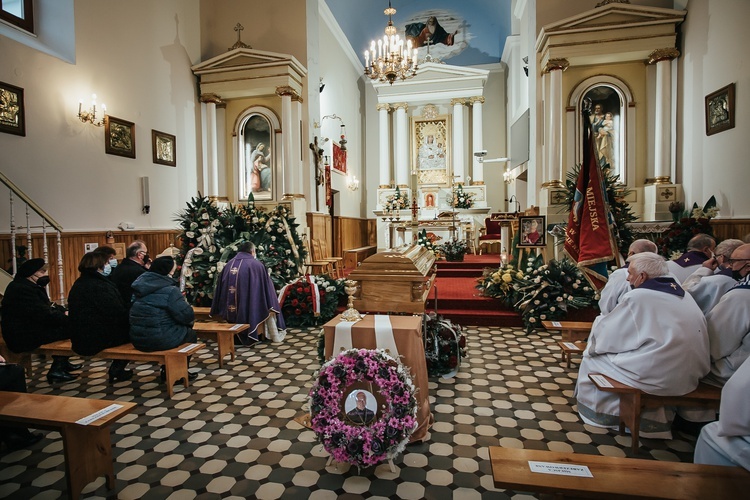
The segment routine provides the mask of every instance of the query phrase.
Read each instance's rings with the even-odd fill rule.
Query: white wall
[[[750,3],[746,0],[690,0],[687,4],[688,15],[682,27],[683,37],[682,55],[678,63],[678,86],[681,90],[678,95],[677,164],[679,172],[682,165],[682,173],[676,181],[683,183],[687,205],[696,202],[701,206],[711,195],[715,195],[721,211],[720,217],[750,218],[750,199],[747,195],[747,189],[750,184],[750,170],[745,142],[750,135],[750,69],[747,48],[750,44],[750,30],[746,27],[750,15]],[[736,82],[736,113],[735,128],[709,136],[705,132],[705,96],[732,82]]]
[[[199,0],[133,0],[126,2],[115,0],[75,0],[76,64],[70,64],[0,35],[0,80],[25,89],[26,137],[0,133],[0,170],[61,224],[66,231],[115,229],[120,221],[131,221],[139,229],[175,228],[174,216],[197,191],[197,164],[199,138],[196,83],[189,67],[200,60]],[[81,123],[76,116],[79,98],[89,100],[92,93],[98,94],[98,101],[106,103],[110,115],[136,123],[136,160],[104,153],[104,129]],[[177,168],[152,163],[151,129],[176,135]],[[149,176],[151,189],[151,215],[141,214],[140,177]],[[0,229],[7,230],[9,224],[7,203],[0,204]]]

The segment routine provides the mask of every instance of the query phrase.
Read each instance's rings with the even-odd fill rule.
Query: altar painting
[[[445,115],[429,119],[412,118],[412,149],[413,163],[416,167],[417,179],[419,185],[429,184],[445,186],[449,184],[450,156],[450,129],[449,116]]]

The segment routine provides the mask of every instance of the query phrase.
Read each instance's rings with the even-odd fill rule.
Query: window
[[[33,0],[0,0],[0,19],[1,19],[30,33],[34,33],[33,10]]]

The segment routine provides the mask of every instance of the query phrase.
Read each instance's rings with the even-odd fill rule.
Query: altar
[[[409,209],[394,213],[387,213],[383,211],[374,211],[377,223],[378,249],[381,251],[385,249],[395,248],[405,245],[409,245],[416,240],[418,234],[423,230],[437,237],[436,245],[442,244],[453,239],[462,240],[473,239],[475,248],[479,228],[484,227],[484,220],[490,212],[490,208],[473,208],[469,209],[448,209],[444,211],[420,211],[415,232]],[[434,213],[434,217],[428,218],[424,216]]]
[[[418,427],[411,436],[410,442],[423,441],[434,420],[429,406],[428,379],[422,335],[422,315],[418,316],[389,316],[399,357],[404,366],[409,369],[416,391]],[[375,330],[375,314],[366,314],[363,319],[352,326],[351,330],[352,348],[374,349],[378,347]],[[341,322],[341,314],[324,325],[325,345],[325,360],[330,359],[334,354],[334,349],[336,334],[336,325]]]

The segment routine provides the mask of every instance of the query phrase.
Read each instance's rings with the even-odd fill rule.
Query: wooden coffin
[[[436,271],[434,254],[420,245],[401,247],[372,255],[363,261],[360,266],[350,273],[347,278],[358,282],[357,290],[354,296],[354,308],[360,311],[383,312],[423,313],[427,297],[434,282]]]

